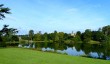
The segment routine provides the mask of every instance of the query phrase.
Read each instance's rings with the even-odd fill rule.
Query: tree
[[[80,36],[76,35],[73,39],[74,43],[82,43]]]
[[[57,42],[55,41],[59,41],[59,37],[57,33],[55,36],[55,37],[54,41]]]
[[[33,40],[36,41],[41,41],[42,40],[42,36],[41,33],[37,33],[36,35],[35,33]]]
[[[14,35],[18,32],[17,29],[12,28],[8,28],[9,25],[3,25],[5,26],[1,29],[3,30],[0,30],[0,45],[1,47],[5,47],[6,46],[6,42],[11,41],[13,35]]]
[[[48,34],[46,33],[44,33],[43,38],[46,43],[48,40]]]
[[[59,41],[59,37],[57,31],[54,31],[54,39],[55,43],[57,41]]]
[[[92,40],[98,41],[102,42],[100,41],[104,40],[104,34],[100,31],[92,31]]]
[[[4,17],[5,19],[5,14],[10,14],[10,9],[8,7],[4,7],[4,5],[2,4],[0,4],[0,19],[1,21]]]
[[[81,37],[81,33],[82,32],[78,31],[76,33],[77,36]]]
[[[35,31],[31,30],[29,32],[29,37],[32,41],[33,40],[34,32]]]
[[[84,42],[89,42],[91,39],[92,33],[90,29],[86,29],[84,33],[83,34]]]
[[[63,41],[64,39],[64,33],[62,32],[60,32],[58,33],[60,41]]]
[[[2,19],[5,18],[5,14],[10,14],[10,9],[8,7],[4,7],[4,5],[2,4],[0,4],[0,20],[4,20]],[[2,41],[2,35],[3,33],[2,32],[4,31],[0,30],[0,41]],[[5,25],[4,27],[6,27]]]
[[[19,41],[19,37],[17,35],[13,35],[11,39],[11,41]]]
[[[5,18],[5,14],[9,14],[10,13],[10,9],[7,7],[2,7],[5,5],[1,4],[0,5],[0,20],[4,20],[2,19]],[[3,30],[0,30],[0,48],[1,46],[4,47],[7,45],[3,42],[2,34],[3,36]],[[6,27],[5,25],[4,27]]]
[[[25,40],[29,40],[28,34],[26,35],[18,35],[22,38],[21,39]]]
[[[16,35],[14,34],[18,33],[17,29],[12,28],[8,28],[9,25],[3,25],[5,26],[1,29],[3,30],[0,30],[0,36],[4,38],[4,41],[10,41],[12,37],[12,35]]]
[[[106,26],[105,26],[102,28],[102,32],[107,36],[109,36],[110,34],[110,25]]]

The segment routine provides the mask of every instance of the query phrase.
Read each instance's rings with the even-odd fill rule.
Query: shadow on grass
[[[105,57],[99,58],[101,57],[94,57],[86,55],[81,55],[81,57],[91,58],[96,59],[107,60]],[[109,60],[110,60],[110,59],[109,58]]]

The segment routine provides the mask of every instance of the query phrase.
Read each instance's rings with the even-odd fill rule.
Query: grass
[[[1,48],[0,51],[0,64],[110,64],[110,60],[104,60],[89,58],[75,56],[71,56],[60,54],[45,52],[37,51],[28,49],[14,48]]]
[[[92,41],[89,41],[90,44],[99,44],[101,42],[90,40]]]

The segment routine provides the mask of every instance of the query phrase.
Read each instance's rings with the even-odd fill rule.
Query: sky
[[[29,29],[30,30],[34,30],[35,33],[39,32],[37,31],[42,31],[42,33],[46,32],[50,33],[55,31],[56,29],[59,32],[64,32],[69,33],[78,31],[82,31],[82,32],[86,29],[97,30],[97,29],[110,24],[110,12],[110,0],[0,0],[0,4],[4,4],[5,7],[9,7],[11,10],[9,11],[13,14],[7,14],[5,19],[4,20],[0,20],[0,29],[2,28],[4,24],[10,25],[10,27],[17,28],[19,31],[18,35],[19,34],[28,34]]]

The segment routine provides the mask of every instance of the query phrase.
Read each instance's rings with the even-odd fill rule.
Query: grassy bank
[[[110,64],[110,60],[103,60],[90,58],[80,57],[75,56],[71,56],[59,54],[52,53],[46,52],[37,51],[33,50],[26,49],[16,48],[1,48],[0,51],[0,64]]]

